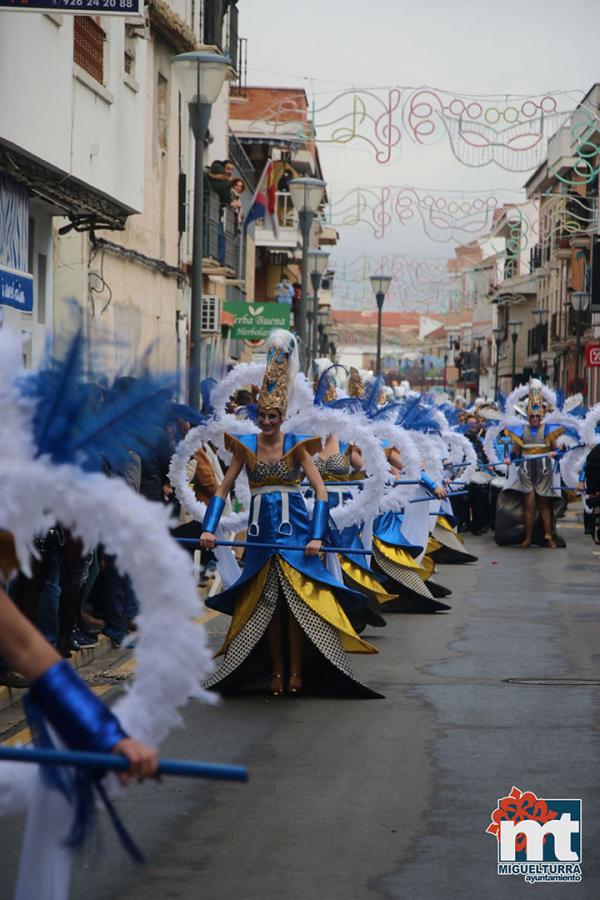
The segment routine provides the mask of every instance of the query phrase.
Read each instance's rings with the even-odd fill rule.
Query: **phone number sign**
[[[18,11],[63,13],[81,15],[89,14],[96,15],[143,16],[143,0],[0,0],[0,10],[11,10]]]

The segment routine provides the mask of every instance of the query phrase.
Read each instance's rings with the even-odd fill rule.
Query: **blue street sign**
[[[29,274],[10,269],[6,267],[0,266],[0,307],[2,305],[14,308],[24,312],[32,312],[33,308],[33,277]]]
[[[143,17],[143,0],[0,0],[0,9],[18,11],[65,13],[80,15],[111,15]]]

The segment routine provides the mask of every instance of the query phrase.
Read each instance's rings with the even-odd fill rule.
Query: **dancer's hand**
[[[443,499],[447,497],[447,491],[442,487],[436,487],[433,491],[434,495],[439,499]]]
[[[322,544],[322,540],[313,539],[306,545],[305,550],[305,554],[308,556],[314,556],[318,555],[321,550]]]
[[[201,534],[199,542],[202,549],[209,550],[213,550],[216,545],[216,539],[214,534],[206,531]]]
[[[125,786],[133,776],[141,782],[146,778],[153,777],[156,773],[158,765],[158,754],[155,749],[133,738],[125,738],[115,745],[113,753],[125,756],[131,765],[127,771],[120,772],[118,777]]]
[[[509,466],[510,464],[510,456],[509,458],[508,456],[504,458],[504,465]]]

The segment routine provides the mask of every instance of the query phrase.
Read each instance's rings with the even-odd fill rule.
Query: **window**
[[[160,73],[158,73],[157,86],[156,108],[157,120],[157,135],[158,145],[161,150],[166,152],[168,144],[168,79]]]
[[[104,43],[106,36],[103,30],[91,16],[74,16],[74,62],[83,69],[93,78],[101,84],[104,84]]]
[[[135,78],[136,47],[136,42],[135,33],[130,26],[126,24],[125,27],[124,64],[124,73],[132,79]]]

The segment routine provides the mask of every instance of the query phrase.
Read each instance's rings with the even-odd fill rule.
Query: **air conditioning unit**
[[[201,310],[201,325],[203,333],[220,333],[220,299],[215,296],[203,296]]]

